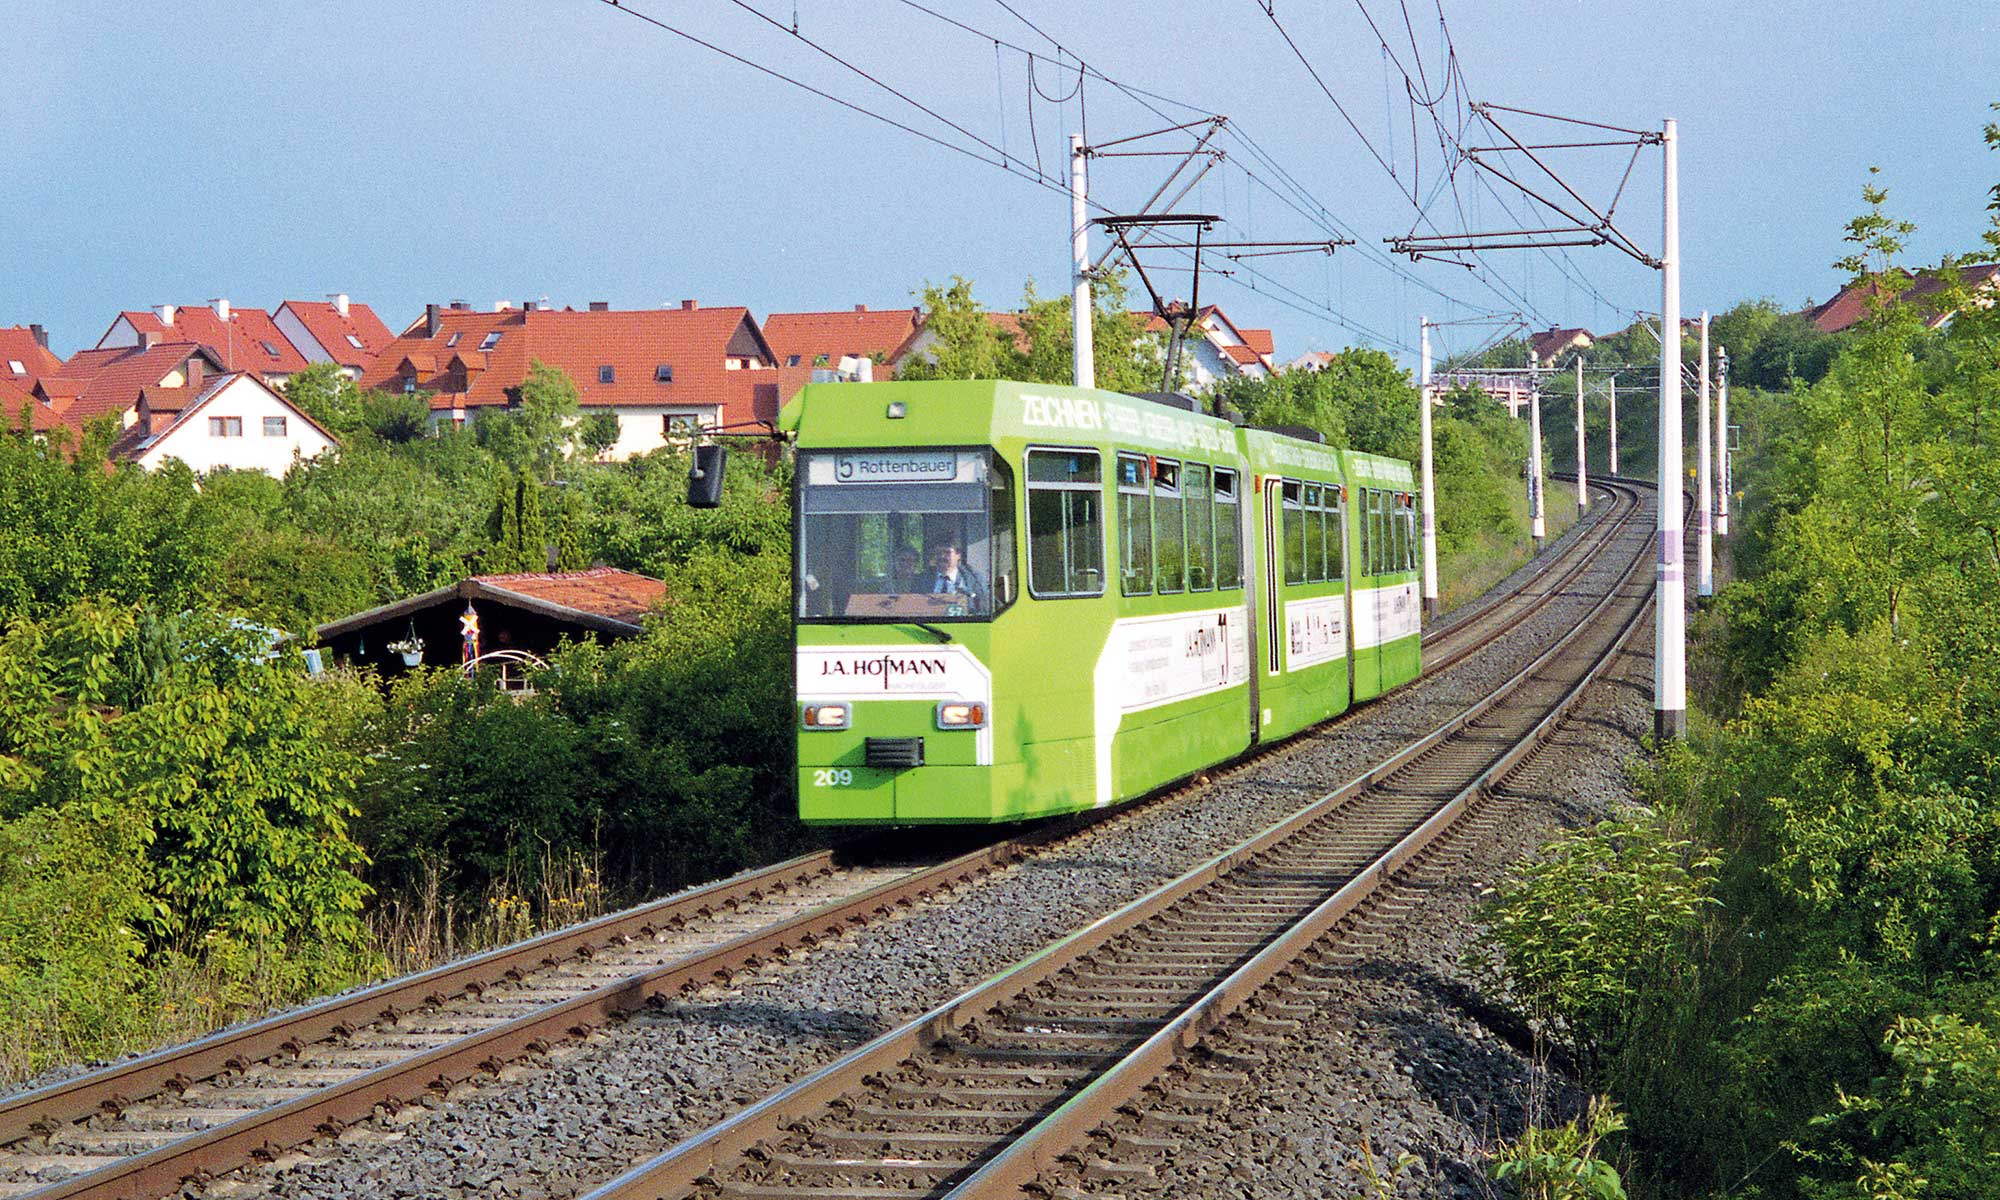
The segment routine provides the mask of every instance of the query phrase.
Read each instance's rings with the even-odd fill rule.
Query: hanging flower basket
[[[422,638],[412,637],[390,643],[386,648],[392,653],[399,654],[406,667],[415,667],[421,664],[425,644]]]

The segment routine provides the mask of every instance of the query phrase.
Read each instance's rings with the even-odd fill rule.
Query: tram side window
[[[1183,487],[1186,509],[1187,547],[1187,577],[1190,590],[1199,591],[1212,590],[1215,585],[1215,510],[1210,470],[1206,465],[1189,464],[1184,468]]]
[[[1241,527],[1236,472],[1219,470],[1214,472],[1215,514],[1216,586],[1220,589],[1233,589],[1242,586]]]
[[[1282,519],[1284,539],[1284,579],[1287,584],[1300,584],[1306,582],[1306,559],[1305,514],[1302,505],[1302,486],[1299,482],[1287,480],[1282,483]]]
[[[1375,495],[1374,517],[1376,526],[1376,543],[1378,559],[1375,574],[1382,575],[1391,573],[1395,559],[1394,532],[1391,510],[1393,494],[1385,490],[1376,490]]]
[[[1346,575],[1344,549],[1345,517],[1345,506],[1341,490],[1331,486],[1327,492],[1328,513],[1327,520],[1328,578],[1335,581],[1344,579]]]
[[[1305,560],[1304,577],[1306,582],[1323,582],[1325,578],[1324,525],[1322,506],[1322,488],[1319,484],[1307,483],[1302,485],[1302,521],[1304,528],[1304,554]]]
[[[1186,539],[1184,520],[1185,503],[1181,491],[1181,464],[1156,458],[1153,473],[1153,512],[1157,589],[1161,594],[1178,593],[1185,589]]]
[[[1366,508],[1364,514],[1364,524],[1368,537],[1368,547],[1366,571],[1369,576],[1378,576],[1383,573],[1387,557],[1384,541],[1385,531],[1381,508],[1382,492],[1372,488],[1366,490]]]
[[[1118,514],[1120,537],[1121,588],[1125,595],[1146,595],[1152,592],[1153,564],[1151,505],[1147,462],[1142,456],[1120,455],[1117,460],[1118,478]]]
[[[1089,450],[1029,450],[1026,456],[1029,538],[1029,588],[1036,597],[1046,598],[1102,595],[1104,589],[1101,455]]]
[[[1362,531],[1362,564],[1360,564],[1360,573],[1367,577],[1374,573],[1374,488],[1362,488],[1362,509],[1357,523]]]
[[[1417,566],[1416,509],[1413,500],[1406,496],[1404,505],[1401,510],[1401,521],[1403,532],[1404,555],[1403,570],[1407,572],[1415,571]]]

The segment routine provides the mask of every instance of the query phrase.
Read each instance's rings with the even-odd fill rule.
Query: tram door
[[[1281,592],[1283,545],[1280,524],[1284,482],[1274,478],[1265,480],[1263,502],[1264,524],[1264,571],[1260,583],[1264,596],[1266,644],[1265,669],[1272,675],[1278,675],[1283,668],[1282,647],[1285,631],[1282,626],[1283,616]]]

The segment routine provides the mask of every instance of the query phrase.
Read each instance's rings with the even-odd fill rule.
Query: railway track
[[[1648,611],[1648,527],[1628,521],[1620,526],[1619,550],[1631,563],[1586,619],[1479,705],[1313,805],[1044,951],[590,1193],[588,1200],[736,1197],[745,1200],[907,1200],[917,1196],[1016,1197],[1181,1061],[1184,1051],[1290,971],[1301,956],[1355,921],[1387,888],[1475,835],[1493,789],[1542,742]],[[1284,1038],[1312,997],[1310,983],[1293,980],[1245,1018],[1252,1037]],[[1114,1148],[1137,1153],[1171,1146],[1166,1139],[1127,1132],[1110,1139]],[[1204,1081],[1183,1069],[1167,1095],[1199,1106]],[[1106,1179],[1136,1168],[1091,1159],[1084,1169]]]
[[[654,998],[679,994],[855,927],[1056,846],[1102,820],[1136,811],[1130,807],[1049,825],[933,864],[892,863],[831,851],[810,855],[656,902],[0,1101],[0,1196],[72,1197],[157,1196],[368,1117],[380,1107],[413,1102],[582,1033]],[[1496,605],[1446,634],[1427,669],[1433,673],[1458,662],[1537,612],[1578,576],[1629,523],[1637,507],[1630,489],[1613,484],[1620,507],[1596,537],[1579,540],[1531,582],[1535,591]]]

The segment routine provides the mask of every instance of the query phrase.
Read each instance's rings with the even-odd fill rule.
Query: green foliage
[[[381,442],[393,444],[408,443],[424,436],[429,429],[429,392],[391,393],[369,391],[361,399],[359,416],[361,426]]]
[[[1072,296],[1042,297],[1028,280],[1018,313],[990,314],[973,298],[971,282],[955,275],[949,285],[927,285],[920,294],[927,329],[932,339],[926,354],[900,366],[898,378],[916,380],[949,379],[1001,379],[1064,384],[1071,382],[1074,339]],[[1158,390],[1162,347],[1157,335],[1144,332],[1142,321],[1129,311],[1127,286],[1121,274],[1097,281],[1092,288],[1092,349],[1097,387],[1128,392]]]
[[[361,396],[356,386],[338,364],[328,361],[311,364],[288,379],[282,389],[286,400],[336,437],[344,439],[364,427]]]
[[[556,465],[564,460],[576,436],[573,425],[579,414],[580,395],[575,384],[562,369],[536,360],[519,388],[516,403],[506,412],[482,416],[473,426],[481,443],[511,470],[545,481],[554,478]]]
[[[1608,1097],[1593,1097],[1585,1114],[1557,1127],[1532,1127],[1495,1154],[1492,1169],[1495,1179],[1512,1184],[1520,1200],[1626,1200],[1626,1192],[1616,1168],[1599,1157],[1602,1141],[1627,1129],[1625,1119]]]
[[[1492,941],[1502,949],[1511,985],[1530,1011],[1545,1021],[1560,1022],[1576,1052],[1596,1059],[1624,1048],[1649,997],[1677,985],[1685,975],[1691,937],[1700,925],[1704,906],[1716,903],[1710,893],[1717,859],[1698,853],[1688,839],[1671,837],[1665,821],[1649,810],[1550,842],[1536,860],[1515,870],[1501,886],[1491,890],[1482,916]]]
[[[579,422],[576,432],[577,443],[592,458],[599,458],[616,445],[620,435],[620,420],[617,412],[607,409],[592,411]]]
[[[16,616],[46,617],[85,597],[106,596],[128,603],[150,600],[170,608],[200,603],[215,579],[222,549],[215,527],[198,519],[201,504],[194,476],[177,463],[150,474],[129,466],[108,472],[102,467],[104,438],[102,430],[71,460],[59,447],[16,438],[0,438],[0,621]]]

